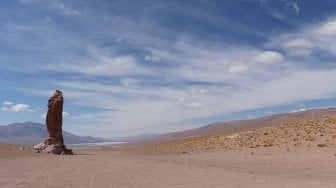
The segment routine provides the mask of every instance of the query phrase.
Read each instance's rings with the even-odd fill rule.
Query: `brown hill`
[[[329,109],[322,109],[276,115],[250,120],[246,120],[223,123],[217,123],[186,131],[165,134],[155,140],[147,141],[145,146],[137,150],[152,153],[185,153],[197,151],[203,151],[223,149],[235,149],[248,148],[269,147],[274,146],[290,148],[299,146],[308,147],[324,147],[336,145],[336,109],[331,108]]]
[[[183,131],[179,132],[175,132],[164,134],[159,136],[154,139],[149,140],[145,141],[148,143],[150,142],[165,141],[189,138],[196,137],[212,135],[231,134],[249,130],[266,127],[273,126],[286,122],[297,120],[303,120],[316,119],[322,117],[326,115],[336,115],[336,108],[329,108],[327,109],[316,109],[299,112],[280,114],[253,119],[247,120],[242,120],[227,122],[221,122],[213,123],[197,128]]]

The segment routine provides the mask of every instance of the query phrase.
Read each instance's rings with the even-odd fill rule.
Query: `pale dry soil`
[[[264,128],[241,132],[231,135],[213,135],[177,140],[149,145],[124,148],[103,147],[99,148],[73,148],[76,155],[59,156],[40,153],[34,153],[28,149],[13,145],[0,144],[0,187],[105,187],[224,187],[252,187],[260,188],[265,187],[269,188],[276,187],[302,187],[306,188],[313,187],[336,187],[336,117],[333,115],[311,120],[299,121],[291,121]]]
[[[4,152],[6,148],[2,147],[0,158],[0,187],[4,188],[35,187],[259,187],[306,187],[336,187],[336,146],[320,147],[301,147],[288,148],[278,147],[263,147],[201,152],[195,152],[184,154],[143,154],[107,148],[73,148],[76,155],[59,156],[40,153],[36,154],[26,150],[18,150],[14,147],[10,152]]]

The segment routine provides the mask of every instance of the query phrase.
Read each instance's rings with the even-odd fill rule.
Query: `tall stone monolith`
[[[64,144],[64,142],[62,132],[62,124],[63,104],[64,100],[63,99],[63,95],[61,91],[57,90],[56,90],[52,97],[49,99],[48,104],[48,111],[46,115],[46,121],[48,136],[44,141],[39,144],[34,146],[33,149],[37,152],[43,152],[57,154],[72,154],[72,150],[66,148]]]

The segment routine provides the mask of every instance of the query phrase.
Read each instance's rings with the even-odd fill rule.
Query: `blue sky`
[[[272,0],[229,0],[225,1],[197,0],[160,1],[156,0],[128,1],[106,0],[88,1],[80,0],[68,1],[46,0],[15,0],[1,1],[0,14],[0,124],[4,125],[14,122],[34,121],[43,123],[48,99],[57,88],[63,91],[65,100],[64,107],[64,129],[77,134],[107,137],[135,135],[145,133],[158,133],[188,129],[216,121],[225,121],[258,117],[278,113],[298,111],[314,108],[335,107],[336,100],[336,1],[330,0]]]

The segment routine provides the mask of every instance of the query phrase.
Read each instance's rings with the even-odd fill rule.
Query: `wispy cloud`
[[[50,82],[58,88],[63,88],[65,95],[72,104],[78,106],[94,107],[101,110],[84,114],[72,115],[73,120],[87,122],[120,132],[147,130],[154,130],[159,124],[161,132],[170,130],[169,125],[178,125],[189,120],[245,110],[286,104],[300,101],[336,97],[336,85],[326,85],[324,80],[332,80],[336,74],[335,70],[322,70],[318,71],[307,68],[299,70],[292,66],[297,62],[288,61],[280,52],[249,47],[226,48],[222,49],[212,46],[203,47],[201,42],[188,37],[188,39],[180,38],[177,42],[161,46],[164,50],[145,44],[142,48],[149,54],[142,58],[143,62],[148,61],[156,61],[154,66],[160,66],[156,68],[141,65],[141,60],[137,57],[127,56],[119,59],[111,51],[107,52],[103,49],[95,48],[88,51],[94,62],[76,62],[72,64],[55,64],[61,68],[54,71],[73,72],[97,76],[118,76],[122,79],[112,84],[103,80],[97,81],[70,80],[59,82]],[[302,31],[277,38],[273,41],[280,42],[281,50],[294,49],[310,49],[321,46],[315,43],[314,36],[307,31]],[[146,76],[156,76],[160,84],[165,83],[163,87],[153,84],[149,84]],[[306,33],[303,39],[294,39],[302,33]],[[205,84],[187,84],[192,81]],[[113,125],[120,125],[107,128],[106,124]],[[160,64],[167,61],[168,65]],[[159,69],[163,65],[166,69]]]
[[[301,61],[309,61],[305,64],[309,63],[315,63],[314,60],[316,60],[316,52],[323,52],[330,53],[330,55],[336,55],[335,34],[334,30],[336,29],[336,22],[336,18],[332,17],[321,23],[311,24],[312,25],[307,25],[300,30],[295,32],[289,32],[280,36],[274,37],[268,45],[269,47],[273,47],[280,46],[286,51],[287,55],[292,56],[297,56],[306,57],[307,59]],[[298,62],[298,59],[294,60]]]
[[[317,35],[329,37],[335,37],[336,35],[336,20],[332,19],[333,20],[328,21],[325,23],[324,23],[313,30]]]
[[[9,101],[4,101],[3,104],[5,106],[11,106],[13,103]]]
[[[277,52],[273,51],[267,51],[259,54],[253,59],[257,62],[269,64],[280,63],[284,61],[284,59],[283,55]]]
[[[77,15],[77,16],[82,14],[82,12],[71,7],[63,3],[61,3],[58,1],[53,1],[35,0],[19,0],[17,1],[25,5],[32,6],[39,6],[53,10],[55,10],[61,13],[61,14],[68,15]]]
[[[58,10],[62,13],[66,15],[79,15],[83,14],[79,11],[69,7],[64,4],[60,3],[56,3],[52,5],[52,7]]]
[[[314,45],[309,39],[296,38],[288,41],[285,41],[282,45],[282,46],[287,52],[288,53],[292,55],[309,55],[311,52]]]
[[[124,75],[130,73],[134,74],[138,72],[145,71],[142,67],[137,65],[135,58],[131,55],[117,55],[113,54],[110,50],[109,52],[104,52],[104,49],[94,48],[88,48],[87,51],[89,55],[90,61],[76,61],[70,64],[68,62],[64,62],[57,64],[53,64],[49,65],[49,69],[54,71],[69,72],[76,72],[84,74],[103,76],[104,75],[110,76],[115,75]]]
[[[294,3],[293,2],[292,7],[296,13],[299,13],[300,11],[300,5],[299,7],[298,3]]]
[[[0,41],[11,52],[0,54],[0,69],[22,77],[14,79],[12,89],[46,101],[56,88],[64,92],[66,111],[63,115],[67,116],[66,121],[74,127],[80,124],[83,128],[81,134],[92,133],[107,136],[113,132],[124,133],[152,132],[178,130],[190,127],[194,119],[210,119],[214,116],[221,116],[229,113],[293,103],[310,100],[336,97],[336,85],[332,82],[325,84],[327,80],[334,80],[336,72],[335,66],[320,66],[321,54],[336,55],[336,50],[334,33],[335,18],[332,17],[322,22],[304,25],[304,27],[278,33],[274,28],[274,34],[263,34],[264,26],[257,28],[259,24],[251,24],[249,17],[230,15],[236,17],[238,21],[233,21],[223,15],[226,11],[211,11],[215,6],[210,3],[200,7],[189,5],[183,9],[179,7],[179,1],[163,2],[156,4],[142,2],[149,6],[130,6],[126,2],[122,10],[115,9],[111,10],[111,4],[119,8],[124,2],[110,2],[104,6],[82,3],[74,4],[66,2],[48,1],[38,5],[33,1],[22,1],[25,6],[35,7],[38,12],[40,6],[47,7],[46,13],[36,14],[34,18],[23,22],[13,19],[0,26],[4,34],[0,35]],[[3,103],[2,110],[13,111],[30,110],[29,105],[12,103]],[[303,11],[303,7],[293,1],[280,1],[297,16]],[[276,23],[285,22],[287,18],[284,11],[274,10],[276,14],[269,18],[279,17]],[[29,84],[17,84],[20,80],[29,80]],[[22,10],[24,15],[32,15],[31,11],[26,12]],[[263,6],[270,2],[262,1]],[[267,14],[261,14],[260,19]],[[172,19],[175,14],[178,18]],[[323,63],[328,64],[329,59]]]

